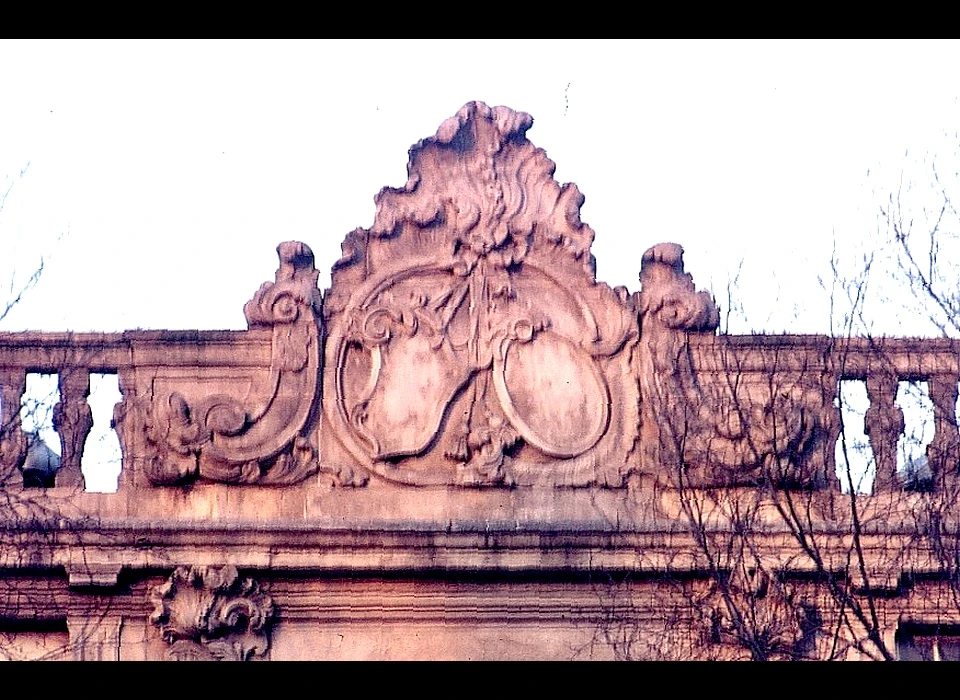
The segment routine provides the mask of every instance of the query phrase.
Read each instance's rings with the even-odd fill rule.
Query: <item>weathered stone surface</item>
[[[61,436],[62,453],[60,466],[56,476],[57,486],[82,486],[81,458],[86,440],[93,425],[92,411],[87,401],[90,391],[89,372],[80,369],[75,371],[61,373],[59,377],[60,402],[53,409],[53,426]]]
[[[529,115],[472,102],[411,149],[407,185],[380,192],[374,224],[349,234],[322,300],[312,253],[304,243],[281,243],[276,281],[264,284],[245,308],[249,330],[0,334],[0,657],[100,659],[251,659],[890,658],[899,646],[908,654],[940,653],[940,636],[960,628],[960,502],[960,440],[955,412],[960,372],[960,340],[718,335],[719,308],[684,269],[680,245],[657,243],[642,256],[638,294],[595,280],[591,229],[579,220],[581,194],[553,180],[554,164],[526,139]],[[22,488],[28,443],[18,415],[27,373],[57,373],[61,397],[54,413],[65,465],[51,488]],[[116,371],[122,396],[112,415],[124,455],[119,490],[112,495],[80,491],[79,466],[90,425],[89,374]],[[865,381],[871,403],[865,422],[879,474],[872,494],[839,492],[834,457],[841,419],[835,402],[840,380]],[[896,472],[896,452],[904,417],[893,401],[900,381],[929,381],[936,430],[922,475]]]
[[[636,438],[638,389],[628,363],[638,332],[636,318],[623,293],[596,282],[590,247],[594,232],[578,218],[583,198],[574,185],[559,186],[553,179],[554,164],[524,137],[532,118],[507,108],[471,103],[410,151],[409,180],[402,189],[385,188],[377,197],[377,218],[369,230],[358,229],[347,237],[323,309],[328,326],[321,461],[373,472],[380,478],[407,484],[514,485],[546,484],[570,486],[622,484],[627,473],[627,457]]]
[[[165,583],[152,589],[150,599],[154,606],[149,620],[160,629],[161,638],[170,645],[169,654],[177,660],[218,660],[245,661],[267,653],[269,646],[268,632],[275,613],[272,601],[251,578],[240,578],[234,566],[219,567],[178,567]]]
[[[249,327],[272,331],[271,364],[250,376],[221,373],[212,376],[181,374],[166,377],[160,372],[139,380],[136,392],[139,398],[119,410],[117,422],[133,421],[122,429],[128,441],[136,434],[145,434],[143,444],[147,454],[143,463],[148,480],[155,484],[173,484],[189,482],[199,478],[218,482],[284,484],[295,483],[316,471],[316,446],[311,442],[308,422],[318,398],[319,388],[321,326],[319,321],[321,301],[312,251],[303,243],[289,241],[278,246],[280,261],[275,283],[265,283],[244,308]]]
[[[669,485],[698,487],[731,486],[768,483],[788,487],[825,486],[829,480],[833,409],[832,402],[836,381],[824,365],[781,369],[775,357],[758,372],[750,369],[751,357],[720,344],[699,344],[700,355],[691,354],[691,339],[712,336],[719,326],[719,309],[707,292],[697,292],[691,276],[684,271],[681,246],[664,242],[644,252],[640,277],[642,288],[637,297],[642,332],[636,367],[641,387],[642,415],[641,452],[645,470]]]

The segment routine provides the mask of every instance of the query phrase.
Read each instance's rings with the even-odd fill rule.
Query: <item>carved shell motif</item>
[[[154,609],[150,617],[150,622],[159,627],[162,639],[170,645],[169,655],[179,660],[245,660],[265,654],[269,648],[268,627],[274,616],[274,607],[271,597],[261,591],[259,584],[248,578],[240,578],[236,569],[229,565],[221,568],[207,567],[178,567],[166,582],[152,589],[150,596]]]

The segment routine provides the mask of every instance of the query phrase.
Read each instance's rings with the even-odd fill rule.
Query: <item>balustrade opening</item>
[[[840,380],[837,403],[841,413],[842,427],[836,446],[836,471],[843,493],[853,492],[863,494],[900,489],[923,490],[931,487],[934,471],[929,462],[929,448],[935,437],[936,429],[935,411],[928,380],[897,381],[895,377],[870,375],[866,380]],[[956,421],[956,404],[952,408]]]
[[[20,416],[21,428],[27,440],[27,454],[22,468],[24,487],[34,487],[47,488],[57,485],[57,474],[61,465],[61,444],[59,436],[54,425],[54,410],[60,401],[58,374],[26,373],[25,387],[20,404]]]
[[[876,467],[873,454],[865,428],[865,417],[870,404],[867,393],[866,383],[861,380],[840,380],[836,402],[841,414],[841,430],[837,441],[835,457],[836,473],[840,483],[842,493],[872,493],[876,475]]]
[[[39,488],[84,486],[86,491],[115,492],[121,465],[121,454],[119,440],[112,426],[113,408],[121,399],[117,375],[92,373],[85,368],[71,368],[58,373],[5,373],[0,400],[0,412],[3,418],[2,435],[6,446],[8,467],[20,466],[24,488]]]
[[[122,399],[117,374],[90,373],[90,394],[88,400],[92,413],[93,425],[86,442],[81,463],[86,491],[99,492],[115,492],[121,468],[121,453],[119,440],[112,426],[113,408]]]
[[[897,472],[900,482],[909,488],[927,488],[933,477],[928,461],[927,448],[933,440],[935,431],[934,409],[927,381],[900,381],[898,388],[896,403],[903,413],[904,421],[904,430],[898,441],[897,450]]]

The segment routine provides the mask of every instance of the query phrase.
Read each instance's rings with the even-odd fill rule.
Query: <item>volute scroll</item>
[[[312,250],[303,243],[291,241],[278,245],[280,263],[275,282],[265,282],[243,309],[250,329],[265,329],[272,333],[270,366],[252,374],[246,381],[247,390],[239,394],[216,392],[203,394],[201,376],[191,383],[188,378],[153,382],[153,393],[140,408],[147,450],[146,473],[151,484],[181,484],[199,479],[227,483],[288,484],[298,482],[317,470],[316,446],[307,423],[319,399],[322,328],[321,300]]]

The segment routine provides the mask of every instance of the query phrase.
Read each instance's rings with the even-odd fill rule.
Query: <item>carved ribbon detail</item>
[[[190,404],[179,391],[156,397],[147,410],[146,441],[149,452],[147,476],[155,484],[182,483],[199,477],[220,482],[275,484],[293,483],[316,471],[316,450],[303,432],[319,391],[321,300],[312,250],[301,242],[285,242],[278,247],[280,263],[275,283],[265,283],[244,308],[249,327],[272,329],[272,361],[268,372],[256,379],[246,398],[215,394]]]

